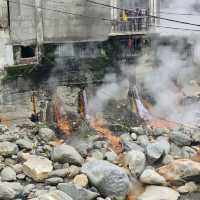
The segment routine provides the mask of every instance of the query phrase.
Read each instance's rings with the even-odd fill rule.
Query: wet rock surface
[[[176,133],[177,130],[153,129],[142,127],[132,127],[130,132],[121,133],[120,139],[122,144],[122,153],[117,153],[109,140],[101,137],[92,130],[90,135],[90,129],[86,129],[88,134],[79,131],[79,132],[65,139],[59,137],[56,130],[52,130],[44,125],[39,125],[30,123],[15,127],[11,129],[1,126],[0,131],[0,136],[5,132],[5,140],[0,141],[0,199],[33,200],[88,200],[128,200],[160,200],[160,194],[162,194],[162,200],[199,200],[200,184],[199,185],[200,169],[199,146],[193,132],[191,130],[189,136],[185,136],[185,132],[183,130],[183,139],[180,131]]]

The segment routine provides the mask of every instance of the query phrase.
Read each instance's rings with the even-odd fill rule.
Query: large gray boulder
[[[136,176],[140,175],[143,171],[145,167],[146,162],[146,158],[143,152],[139,151],[131,150],[133,151],[129,151],[125,156],[125,165],[129,168],[132,175]]]
[[[33,143],[28,139],[20,139],[16,141],[16,143],[20,148],[30,150],[33,148]]]
[[[72,198],[65,193],[61,191],[57,190],[53,190],[55,191],[52,191],[42,195],[35,199],[36,200],[73,200]]]
[[[16,172],[12,169],[14,168],[9,167],[5,167],[1,172],[1,177],[2,181],[15,181],[16,179]]]
[[[21,184],[19,183],[14,183],[4,182],[0,182],[0,200],[10,200],[14,199],[20,194],[23,192],[23,188]]]
[[[79,153],[74,147],[64,144],[60,145],[54,147],[52,152],[51,155],[51,159],[55,162],[66,163],[78,165],[82,165],[84,161],[84,160]]]
[[[10,156],[14,154],[17,154],[19,150],[16,144],[9,142],[0,142],[0,155],[5,156]]]
[[[53,140],[56,139],[56,135],[55,135],[54,131],[48,128],[41,128],[39,131],[39,135],[44,141],[48,142]]]
[[[96,187],[102,196],[107,197],[113,198],[117,200],[123,200],[125,199],[127,194],[128,194],[129,180],[127,175],[123,169],[117,166],[106,161],[98,160],[93,160],[84,164],[81,170],[81,171],[87,175],[92,185]]]
[[[145,190],[145,191],[142,195],[138,197],[138,200],[178,200],[178,199],[180,195],[179,193],[172,189],[168,187],[158,186],[148,186]]]
[[[190,146],[190,145],[192,141],[192,140],[191,136],[180,131],[173,131],[170,135],[170,140],[176,144],[176,145],[181,146]]]
[[[62,191],[68,195],[74,199],[72,200],[92,200],[98,197],[99,195],[99,194],[86,189],[79,186],[75,185],[71,183],[61,183],[59,184],[58,185],[58,189]]]
[[[167,155],[170,151],[170,145],[166,139],[167,138],[161,137],[159,138],[153,143],[148,144],[146,148],[146,152],[148,160],[150,163],[154,163],[159,160],[165,155]]]

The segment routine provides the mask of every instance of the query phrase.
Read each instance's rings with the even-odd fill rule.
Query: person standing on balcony
[[[121,9],[119,16],[120,20],[119,25],[119,29],[122,33],[123,29],[123,11]]]
[[[128,13],[128,27],[130,32],[134,31],[134,21],[135,11],[133,10],[129,10]]]
[[[134,19],[135,27],[135,31],[139,31],[139,24],[138,26],[139,22],[139,10],[140,12],[139,8],[136,8],[135,13],[135,21]]]
[[[131,22],[132,26],[132,31],[136,31],[137,29],[137,11],[136,10],[132,10],[132,18]]]
[[[141,31],[142,30],[142,26],[143,14],[141,9],[139,9],[138,16],[138,31]]]
[[[146,16],[146,30],[149,30],[150,22],[149,18],[150,20],[149,15],[149,9],[146,9],[145,18]]]
[[[123,23],[122,21],[123,25],[123,31],[127,31],[128,29],[128,11],[124,10],[123,11]]]

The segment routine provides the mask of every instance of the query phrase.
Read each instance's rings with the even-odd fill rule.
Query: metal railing
[[[130,32],[132,33],[137,32],[141,32],[148,31],[150,28],[150,18],[147,16],[142,16],[140,17],[130,17],[129,16],[128,21],[124,21],[116,20],[112,25],[111,33],[126,33]]]

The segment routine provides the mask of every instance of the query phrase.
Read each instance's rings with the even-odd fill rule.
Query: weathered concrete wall
[[[0,69],[1,69],[8,65],[12,65],[14,63],[13,58],[13,50],[11,45],[9,45],[9,41],[10,39],[8,30],[2,29],[0,29]]]
[[[30,44],[36,41],[36,30],[35,11],[35,0],[24,0],[22,1],[11,1],[9,2],[10,12],[10,22],[11,38],[13,43],[18,44]]]
[[[47,7],[52,9],[62,11],[59,13],[54,11],[46,10],[43,11],[44,23],[44,41],[75,41],[86,40],[84,41],[91,40],[103,40],[107,39],[108,34],[110,30],[110,22],[101,20],[103,18],[110,19],[110,8],[94,5],[89,3],[84,0],[67,0],[63,4],[61,0],[57,3],[45,0],[43,2],[43,7]],[[91,17],[92,18],[88,18],[79,16],[69,15],[63,12],[73,13]],[[109,0],[107,0],[104,2],[109,4]]]
[[[7,65],[12,65],[13,63],[13,58],[12,47],[9,43],[10,38],[8,29],[8,20],[7,5],[6,1],[0,0],[0,69]]]
[[[110,32],[110,22],[102,20],[100,19],[105,18],[110,19],[110,8],[106,8],[101,6],[94,5],[89,3],[84,0],[68,0],[64,1],[60,0],[54,1],[42,0],[23,0],[16,3],[10,2],[11,35],[12,39],[14,43],[21,43],[21,41],[27,44],[34,43],[32,42],[38,40],[41,42],[44,38],[44,43],[61,43],[71,41],[106,40],[109,32]],[[74,16],[68,13],[74,13],[79,15]],[[106,0],[105,3],[109,4],[110,0]]]

